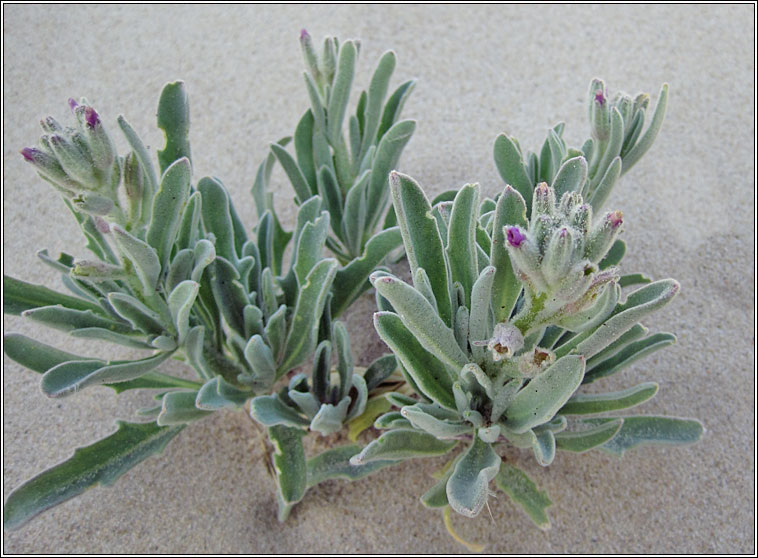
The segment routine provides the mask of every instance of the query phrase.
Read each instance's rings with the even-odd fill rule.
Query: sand
[[[656,93],[664,81],[671,86],[668,116],[655,147],[618,185],[607,205],[625,212],[626,269],[679,280],[683,291],[668,309],[646,321],[650,329],[675,332],[679,343],[631,367],[600,387],[614,389],[650,380],[660,383],[659,395],[638,412],[700,418],[707,430],[701,443],[686,448],[642,448],[619,460],[601,453],[559,454],[550,468],[540,468],[529,451],[508,452],[552,496],[552,530],[540,532],[501,493],[477,519],[454,518],[459,533],[495,553],[755,553],[754,253],[755,215],[753,5],[579,6],[502,5],[178,6],[4,5],[3,260],[5,274],[57,288],[60,279],[34,256],[39,249],[85,256],[84,241],[60,199],[26,165],[17,150],[36,142],[40,117],[68,118],[67,98],[84,96],[96,105],[115,135],[115,117],[122,112],[152,147],[162,145],[153,115],[163,83],[183,78],[190,94],[195,176],[216,175],[228,186],[247,226],[253,226],[254,212],[248,189],[270,142],[292,132],[307,103],[297,34],[305,26],[318,41],[326,34],[362,39],[361,62],[355,81],[365,88],[380,54],[391,47],[399,56],[393,84],[412,77],[419,82],[403,113],[420,124],[398,167],[422,183],[429,195],[477,181],[490,197],[504,187],[492,161],[493,140],[504,131],[537,150],[548,128],[563,118],[569,143],[578,146],[588,134],[584,101],[590,78],[603,77],[611,91]],[[98,487],[38,517],[19,531],[3,532],[4,553],[453,553],[466,550],[447,536],[439,513],[422,508],[417,498],[434,482],[429,475],[445,462],[439,458],[406,463],[357,483],[328,482],[311,491],[284,525],[276,521],[273,487],[263,464],[257,431],[244,413],[221,412],[190,426],[160,455],[131,470],[111,488]],[[94,388],[60,400],[47,399],[38,391],[38,376],[3,357],[3,487],[6,494],[29,477],[68,457],[73,450],[113,431],[113,418],[129,419],[149,396]],[[367,296],[348,317],[357,361],[363,363],[383,350],[370,325],[372,298]],[[104,349],[9,316],[3,326],[78,353],[97,354]],[[277,171],[275,199],[286,222],[292,223],[291,190]],[[123,348],[107,352],[113,358],[134,355]]]

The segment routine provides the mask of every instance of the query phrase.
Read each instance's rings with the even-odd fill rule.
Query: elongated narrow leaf
[[[348,425],[348,437],[351,441],[355,442],[360,434],[366,429],[371,427],[379,416],[389,411],[391,407],[391,403],[383,395],[374,397],[368,400],[363,413],[351,420]],[[359,450],[354,453],[358,453]]]
[[[284,404],[277,395],[271,395],[267,396],[260,396],[253,399],[250,404],[250,408],[251,416],[263,425],[268,426],[284,425],[295,427],[307,427],[310,421],[300,415],[293,409]]]
[[[313,152],[313,143],[314,121],[313,112],[309,109],[305,113],[298,123],[293,137],[297,163],[303,177],[308,185],[311,192],[315,195],[317,186],[316,177],[316,171]]]
[[[180,425],[204,418],[212,412],[202,410],[197,408],[195,404],[197,397],[197,391],[174,391],[164,395],[162,399],[162,407],[157,419],[157,425],[166,426]]]
[[[155,293],[160,275],[161,269],[161,262],[155,249],[145,242],[138,239],[117,225],[113,225],[111,228],[114,240],[119,249],[122,258],[128,261],[142,284],[143,291],[146,295]]]
[[[108,299],[111,305],[119,315],[130,322],[134,328],[144,332],[159,335],[163,334],[167,329],[168,324],[164,323],[160,315],[132,296],[122,293],[110,293]]]
[[[336,236],[342,241],[346,240],[342,231],[343,212],[343,199],[339,184],[331,169],[327,166],[322,166],[319,171],[317,177],[316,193],[323,199],[325,209],[330,213],[330,225]]]
[[[379,142],[373,161],[370,181],[367,192],[368,217],[367,222],[369,230],[373,231],[378,223],[390,198],[389,193],[389,174],[397,167],[401,154],[415,130],[416,122],[412,120],[404,120],[393,125]]]
[[[496,269],[491,266],[487,266],[481,273],[473,286],[471,297],[471,310],[468,321],[469,333],[468,338],[472,341],[485,341],[489,339],[492,332],[492,310],[491,306],[493,282],[496,275]],[[473,345],[471,348],[476,360],[484,358],[484,347]]]
[[[457,194],[453,204],[448,231],[447,250],[451,273],[451,281],[462,284],[466,306],[471,307],[470,295],[472,287],[478,275],[476,256],[476,237],[477,215],[480,198],[480,189],[478,184],[467,184]]]
[[[550,522],[545,509],[553,504],[545,492],[540,490],[524,471],[508,463],[503,463],[498,474],[494,479],[498,488],[507,494],[513,503],[520,507],[539,528],[545,530],[550,529]]]
[[[64,362],[48,370],[42,378],[41,387],[42,391],[50,397],[59,397],[69,395],[90,385],[95,385],[133,380],[149,372],[154,369],[171,356],[171,352],[164,352],[145,359],[130,361],[117,361],[85,360]]]
[[[394,353],[423,395],[430,398],[441,405],[450,409],[456,409],[452,391],[452,380],[443,363],[424,349],[417,339],[411,333],[396,314],[389,312],[379,312],[374,315],[374,325],[379,335]]]
[[[585,339],[576,345],[576,352],[589,358],[617,339],[625,332],[647,315],[669,303],[679,290],[679,283],[671,279],[665,279],[645,286],[630,294],[625,302],[619,305],[612,316]]]
[[[424,432],[402,429],[388,431],[365,447],[361,452],[350,459],[350,463],[354,465],[361,465],[378,460],[403,460],[413,458],[432,457],[445,454],[458,444],[457,440],[444,441]]]
[[[556,447],[561,450],[577,453],[585,452],[602,445],[609,441],[618,433],[621,428],[623,423],[623,419],[617,418],[589,429],[578,431],[566,432],[562,432],[555,434]]]
[[[248,391],[241,390],[229,383],[220,376],[217,376],[204,384],[198,391],[195,402],[196,407],[204,410],[213,411],[224,408],[238,408],[242,406],[252,394]]]
[[[356,184],[350,189],[345,198],[345,205],[341,230],[344,241],[349,253],[356,256],[361,253],[367,219],[367,211],[366,188],[368,187],[370,176],[370,171],[366,171],[361,177],[357,179]]]
[[[647,151],[652,145],[662,125],[666,111],[668,96],[668,84],[664,83],[659,93],[659,95],[651,122],[642,137],[624,158],[622,174],[627,172]]]
[[[145,180],[142,206],[140,216],[143,223],[149,223],[151,219],[152,205],[153,197],[158,188],[158,178],[150,155],[145,145],[131,126],[121,114],[117,119],[117,122],[131,148],[135,154],[144,172]]]
[[[300,203],[303,203],[313,195],[307,180],[303,174],[294,158],[282,147],[273,142],[270,146],[272,151],[282,166],[289,179],[291,184]]]
[[[510,186],[506,186],[497,203],[493,228],[490,258],[490,264],[497,269],[493,282],[492,295],[492,305],[496,323],[508,321],[518,298],[522,287],[513,270],[505,243],[506,239],[504,229],[505,225],[527,227],[527,207],[523,197]]]
[[[506,184],[512,186],[521,196],[525,202],[527,209],[527,214],[531,216],[532,193],[534,186],[526,171],[521,154],[517,146],[512,139],[504,134],[500,134],[497,138],[494,145],[494,158],[497,169]]]
[[[630,417],[623,417],[624,421],[622,428],[612,439],[601,447],[604,451],[621,457],[627,450],[646,445],[683,445],[697,442],[701,437],[704,431],[703,426],[698,420],[657,416],[634,416]],[[606,423],[615,419],[599,419],[585,419],[588,424],[598,425]]]
[[[397,369],[397,362],[395,356],[391,354],[388,354],[378,358],[368,366],[364,374],[364,379],[367,385],[367,389],[370,391],[377,387]]]
[[[619,286],[624,287],[631,286],[641,284],[648,284],[652,282],[652,279],[640,273],[622,275],[619,280]]]
[[[350,458],[362,451],[359,445],[346,445],[327,450],[307,461],[307,487],[310,488],[324,481],[336,479],[357,480],[386,467],[398,464],[399,460],[376,460],[360,465],[354,465],[350,463]]]
[[[60,305],[69,308],[82,311],[89,310],[98,314],[104,314],[102,307],[87,300],[57,292],[46,287],[29,283],[3,275],[3,311],[7,314],[19,315],[26,310],[48,306]]]
[[[391,227],[373,236],[366,244],[362,255],[358,258],[353,259],[348,265],[337,270],[334,284],[340,285],[334,294],[331,304],[331,312],[333,317],[337,318],[364,292],[370,287],[369,276],[374,269],[383,262],[386,256],[392,251],[402,245],[402,235],[399,227]]]
[[[402,281],[392,276],[375,277],[374,285],[378,293],[389,301],[408,329],[418,340],[425,349],[454,370],[458,370],[468,363],[468,359],[459,346],[451,329],[447,326],[422,294]]]
[[[545,371],[529,382],[514,398],[504,414],[505,426],[519,435],[536,426],[545,423],[555,415],[581,384],[585,369],[585,361],[583,357],[571,355],[561,358],[554,363]]]
[[[419,404],[414,406],[404,407],[401,411],[401,415],[408,419],[414,428],[425,431],[440,439],[453,439],[464,434],[469,434],[472,430],[471,424],[458,420],[447,420],[434,416],[426,411]]]
[[[197,187],[202,196],[202,212],[203,222],[207,231],[212,233],[215,237],[215,252],[230,262],[237,262],[237,255],[235,247],[235,240],[234,229],[230,211],[230,201],[228,193],[222,184],[214,178],[204,177],[198,182]]]
[[[58,306],[48,306],[24,311],[22,316],[44,324],[47,326],[66,331],[71,331],[76,329],[96,327],[107,329],[119,333],[129,333],[132,329],[124,322],[117,322],[106,317],[99,313],[95,314],[92,310],[75,310]]]
[[[611,162],[607,170],[601,179],[589,200],[592,207],[596,212],[601,209],[621,174],[622,164],[621,157],[616,157]]]
[[[165,171],[161,179],[160,187],[154,198],[151,213],[152,217],[148,228],[146,237],[147,243],[155,249],[157,253],[162,266],[166,265],[170,255],[172,246],[176,238],[180,224],[180,220],[185,208],[190,193],[191,183],[191,166],[189,160],[185,157],[174,162]]]
[[[217,257],[213,263],[209,266],[213,296],[224,318],[232,328],[242,335],[245,331],[244,324],[244,308],[250,303],[245,288],[240,282],[240,276],[233,264],[221,257]]]
[[[599,269],[606,269],[609,267],[618,265],[624,257],[626,250],[626,244],[622,239],[617,239],[600,262],[598,263]]]
[[[467,517],[474,517],[478,515],[487,501],[489,483],[497,474],[501,464],[501,457],[493,450],[491,445],[484,442],[476,435],[472,445],[464,456],[457,463],[446,485],[446,494],[451,507],[457,512]]]
[[[375,140],[380,122],[380,118],[384,101],[389,85],[390,80],[396,64],[396,56],[394,52],[388,51],[383,54],[372,77],[368,91],[365,115],[365,122],[363,128],[363,139],[360,151],[361,157],[367,152],[368,148]]]
[[[415,80],[410,80],[400,85],[389,98],[385,106],[382,114],[381,123],[377,132],[377,138],[382,138],[383,136],[399,118],[403,107],[407,99],[410,95],[415,86]]]
[[[335,147],[342,134],[342,125],[346,111],[353,80],[357,55],[355,44],[351,41],[347,41],[339,47],[339,59],[337,65],[337,69],[330,95],[327,111],[328,118],[327,125],[329,142]]]
[[[444,246],[435,218],[431,215],[431,207],[424,193],[416,182],[408,176],[393,172],[390,177],[391,188],[394,206],[411,270],[411,276],[415,277],[418,268],[424,269],[431,283],[437,304],[439,314],[445,324],[451,326],[453,322],[451,295],[451,284],[447,267]]]
[[[4,507],[4,527],[10,530],[17,529],[40,513],[81,494],[88,489],[99,484],[110,486],[123,474],[150,456],[161,453],[167,444],[181,431],[183,427],[162,428],[153,423],[137,424],[117,421],[118,430],[109,436],[89,446],[77,449],[71,458],[31,479],[13,492],[8,498]]]
[[[282,362],[278,368],[278,374],[282,375],[306,360],[316,345],[319,321],[326,301],[326,296],[329,291],[336,272],[337,262],[332,259],[324,259],[317,264],[308,275],[305,282],[300,291],[293,315]]]
[[[651,382],[646,382],[622,391],[600,394],[576,394],[560,409],[560,415],[573,415],[596,414],[629,408],[640,404],[653,397],[657,393],[658,384]]]
[[[162,173],[176,161],[182,158],[191,159],[188,135],[189,131],[189,106],[186,92],[183,81],[177,81],[166,85],[163,89],[158,105],[157,124],[165,133],[166,144],[163,150],[158,150],[158,159]]]
[[[282,522],[286,520],[293,505],[302,499],[307,489],[307,468],[304,448],[302,442],[302,437],[305,433],[301,430],[282,426],[274,426],[268,429],[268,435],[274,446],[273,465],[277,475],[277,500],[279,504],[278,520]]]
[[[554,188],[556,199],[560,200],[564,193],[571,192],[576,192],[581,193],[582,189],[587,178],[588,166],[584,157],[575,157],[565,161],[561,166],[551,185]]]

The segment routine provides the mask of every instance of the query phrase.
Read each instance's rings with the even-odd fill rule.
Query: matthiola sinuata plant
[[[376,330],[392,350],[417,397],[389,393],[387,397],[399,410],[380,415],[374,426],[387,431],[350,460],[360,466],[381,460],[445,455],[459,445],[466,447],[439,472],[439,481],[420,498],[425,507],[444,509],[445,524],[454,537],[449,515],[451,509],[467,517],[477,516],[486,504],[492,479],[541,528],[550,527],[546,509],[552,502],[516,465],[503,461],[498,449],[506,445],[531,449],[540,465],[551,465],[557,450],[582,453],[596,448],[619,456],[629,449],[646,444],[683,444],[698,441],[704,429],[696,419],[608,414],[637,406],[655,395],[659,385],[648,381],[618,392],[583,394],[580,386],[614,374],[636,360],[676,341],[669,333],[649,334],[639,321],[669,303],[680,287],[672,278],[654,282],[640,274],[621,275],[618,267],[626,248],[618,237],[624,221],[620,211],[597,212],[626,165],[634,164],[653,141],[665,112],[667,86],[663,87],[652,124],[638,142],[647,96],[638,96],[635,104],[622,94],[609,110],[601,80],[591,84],[590,111],[593,135],[581,152],[564,147],[561,124],[551,131],[539,158],[531,152],[524,163],[517,141],[502,134],[495,142],[496,165],[508,183],[496,200],[482,200],[479,185],[465,185],[449,202],[449,193],[432,206],[415,180],[395,172],[390,177],[393,200],[411,270],[412,286],[385,271],[372,274],[379,309],[374,318]],[[644,284],[624,297],[621,287]],[[601,133],[610,119],[610,134]]]
[[[83,260],[64,253],[54,260],[43,250],[38,256],[60,274],[69,295],[4,276],[4,311],[67,332],[74,337],[106,341],[147,352],[145,359],[113,360],[107,356],[77,356],[19,334],[4,335],[6,355],[42,375],[41,390],[50,397],[68,396],[92,385],[108,385],[118,393],[132,389],[157,389],[156,405],[136,413],[151,422],[119,423],[117,432],[77,452],[71,459],[33,478],[11,494],[5,505],[5,528],[17,528],[42,511],[79,494],[93,484],[109,484],[134,465],[165,447],[186,425],[222,408],[239,409],[256,394],[270,393],[279,380],[311,359],[317,346],[320,367],[330,369],[329,341],[334,336],[340,360],[337,392],[321,385],[315,390],[319,402],[327,403],[336,398],[334,410],[329,403],[313,421],[313,429],[329,433],[364,410],[369,391],[380,385],[395,369],[394,357],[380,359],[367,376],[353,375],[352,355],[345,328],[338,322],[332,325],[329,310],[334,278],[341,272],[345,281],[366,282],[369,271],[342,270],[335,259],[323,256],[330,218],[316,195],[299,206],[295,231],[284,232],[268,198],[259,208],[260,218],[250,238],[227,192],[219,179],[206,177],[193,184],[188,137],[189,110],[182,82],[165,86],[158,107],[158,125],[166,134],[166,148],[158,153],[160,178],[142,141],[122,116],[117,122],[133,151],[119,157],[99,113],[85,101],[69,100],[77,128],[64,127],[51,117],[41,121],[44,132],[39,147],[22,149],[21,155],[61,194],[87,239],[91,257]],[[191,366],[198,379],[186,380],[156,370],[171,357]],[[290,449],[280,428],[268,431],[277,446]],[[282,256],[291,243],[290,265],[285,269]],[[291,394],[308,413],[313,404]],[[290,383],[296,393],[303,389],[295,377]]]
[[[119,393],[133,389],[154,389],[155,405],[136,411],[142,422],[118,422],[118,430],[20,486],[6,500],[4,526],[10,530],[96,484],[108,485],[141,461],[160,452],[185,426],[218,410],[248,408],[253,419],[265,427],[281,522],[311,487],[328,479],[358,479],[408,459],[447,454],[457,446],[466,446],[439,474],[440,481],[420,498],[427,507],[442,508],[451,535],[450,510],[475,517],[485,505],[492,480],[542,528],[549,525],[545,509],[551,502],[516,465],[504,462],[498,451],[503,444],[532,449],[540,465],[550,465],[557,449],[580,453],[595,448],[617,454],[643,443],[686,443],[698,440],[703,428],[698,421],[663,417],[607,415],[642,403],[656,394],[657,385],[649,381],[617,393],[581,394],[580,386],[612,374],[675,339],[668,333],[649,334],[639,321],[671,300],[679,286],[671,279],[653,283],[640,273],[621,275],[623,215],[599,210],[617,180],[652,145],[665,113],[667,87],[663,87],[649,127],[642,133],[649,97],[619,95],[609,102],[603,82],[594,80],[589,91],[592,137],[579,149],[566,148],[561,124],[551,130],[540,153],[522,153],[517,141],[502,134],[495,142],[495,164],[508,185],[497,198],[482,200],[477,184],[441,194],[431,205],[414,180],[393,171],[416,123],[398,118],[415,82],[405,82],[387,97],[396,54],[385,52],[343,130],[360,42],[327,38],[318,56],[306,31],[299,37],[308,70],[304,76],[311,104],[291,137],[273,144],[251,187],[258,221],[249,235],[224,185],[215,177],[193,180],[189,140],[189,106],[182,82],[169,83],[161,94],[157,116],[167,141],[155,163],[134,129],[120,116],[117,123],[131,150],[119,156],[100,114],[85,99],[68,101],[76,124],[70,128],[46,117],[39,146],[21,149],[22,156],[62,197],[86,237],[90,257],[37,255],[60,275],[68,294],[4,276],[4,311],[83,338],[116,343],[145,354],[131,361],[71,354],[20,334],[5,334],[5,354],[40,375],[42,391],[50,397],[69,396],[88,386],[105,385]],[[377,290],[376,330],[392,351],[363,366],[356,362],[347,328],[337,319],[372,283]],[[277,161],[291,182],[298,208],[294,231],[285,231],[276,214],[269,183]],[[345,430],[349,442],[306,457],[304,435],[331,436]],[[404,247],[411,270],[412,286],[380,267]],[[186,363],[197,376],[191,380],[158,370],[169,358]],[[363,448],[355,442],[372,427],[384,432]],[[645,285],[624,297],[620,289],[630,285]],[[292,138],[295,155],[285,149]]]

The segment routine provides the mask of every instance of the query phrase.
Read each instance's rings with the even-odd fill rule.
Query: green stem
[[[147,380],[153,380],[165,383],[167,387],[172,387],[194,389],[199,389],[204,384],[188,380],[181,379],[159,372],[150,372],[140,377]]]
[[[535,328],[540,326],[543,320],[538,323],[536,319],[538,315],[544,308],[545,302],[548,295],[545,293],[534,296],[529,292],[530,300],[523,310],[514,318],[514,326],[518,328],[521,333],[524,337]]]

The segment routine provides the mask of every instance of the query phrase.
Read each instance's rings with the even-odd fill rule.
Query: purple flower
[[[74,98],[70,98],[68,99],[68,103],[69,105],[71,110],[73,111],[79,106],[75,99]]]
[[[507,240],[512,247],[518,247],[522,244],[525,239],[525,237],[519,229],[518,227],[507,227]]]
[[[85,109],[85,119],[90,127],[95,128],[99,121],[99,116],[95,109],[91,107],[87,106]]]
[[[300,32],[300,40],[302,41],[310,38],[310,36],[306,29],[304,27]]]

